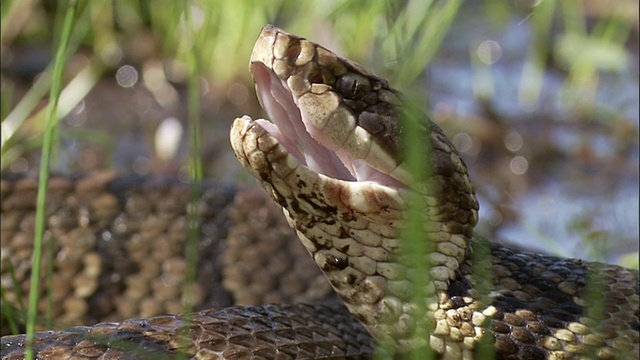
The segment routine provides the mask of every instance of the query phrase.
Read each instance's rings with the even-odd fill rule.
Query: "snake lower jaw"
[[[314,205],[309,205],[312,213],[322,216],[321,211],[328,211],[328,216],[334,216],[339,209],[343,212],[339,215],[355,221],[354,211],[368,213],[371,219],[382,222],[386,219],[401,219],[401,213],[406,208],[404,189],[381,185],[373,182],[363,182],[343,180],[319,173],[306,166],[284,145],[288,140],[280,140],[276,129],[272,129],[272,123],[262,119],[254,120],[246,115],[234,120],[230,132],[231,144],[237,158],[260,182],[267,189],[271,188],[270,193],[275,200],[284,197],[295,200],[296,196],[291,190],[303,190],[301,200],[305,201],[317,196],[318,198]],[[290,206],[297,207],[301,204],[290,204]]]

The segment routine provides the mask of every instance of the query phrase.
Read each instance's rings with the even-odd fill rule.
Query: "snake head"
[[[325,48],[298,36],[286,33],[268,24],[263,29],[253,49],[250,64],[260,102],[276,127],[259,121],[270,133],[278,138],[301,163],[315,171],[338,179],[352,181],[372,181],[384,185],[399,186],[407,181],[408,174],[402,165],[399,148],[398,109],[401,103],[396,92],[388,86],[387,82],[355,63],[339,57]]]
[[[238,121],[260,127],[269,134],[300,164],[317,174],[354,184],[375,184],[394,190],[419,189],[423,192],[426,203],[438,203],[463,202],[453,205],[461,208],[455,221],[464,221],[469,231],[476,224],[478,206],[466,167],[453,146],[439,127],[425,117],[415,129],[423,133],[426,162],[430,168],[430,182],[425,186],[415,186],[414,178],[404,162],[403,139],[403,119],[411,121],[414,117],[406,115],[401,93],[390,87],[388,82],[356,63],[338,56],[329,50],[304,38],[288,33],[271,25],[265,25],[254,46],[250,61],[250,69],[253,76],[259,101],[271,120],[245,118]],[[245,166],[243,151],[239,151],[242,141],[234,137],[232,129],[232,144],[240,160]],[[261,177],[269,174],[267,166],[260,171]]]

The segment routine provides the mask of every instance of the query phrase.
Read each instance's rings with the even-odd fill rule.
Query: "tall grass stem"
[[[45,213],[47,189],[52,142],[62,81],[63,73],[66,63],[68,46],[71,35],[77,7],[77,0],[70,0],[67,5],[60,41],[57,47],[54,62],[50,99],[50,106],[48,107],[47,124],[43,139],[42,156],[40,167],[34,236],[34,244],[30,285],[26,330],[27,349],[25,356],[27,360],[34,359],[33,342],[37,315],[40,281],[40,274],[45,222]]]

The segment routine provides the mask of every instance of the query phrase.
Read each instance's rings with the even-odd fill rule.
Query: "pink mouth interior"
[[[263,119],[255,121],[273,136],[302,164],[314,171],[332,178],[348,181],[371,181],[385,185],[399,186],[398,182],[389,176],[374,169],[362,160],[354,159],[345,151],[325,137],[323,133],[307,120],[303,111],[301,111],[287,84],[263,64],[259,62],[253,62],[251,67],[260,103],[270,117],[271,122]]]

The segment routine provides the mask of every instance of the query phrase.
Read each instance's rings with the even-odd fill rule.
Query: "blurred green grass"
[[[396,8],[394,2],[377,2],[378,6],[368,7],[357,1],[311,2],[271,1],[192,1],[186,6],[178,2],[161,0],[152,2],[124,1],[111,2],[103,1],[82,2],[69,51],[74,54],[78,49],[89,58],[82,70],[71,68],[66,72],[67,87],[64,92],[77,95],[68,99],[63,95],[59,117],[64,117],[91,89],[98,78],[126,63],[131,63],[140,68],[157,59],[172,62],[164,76],[174,82],[185,83],[188,78],[184,71],[190,55],[194,55],[200,73],[191,75],[211,79],[218,87],[225,87],[238,79],[246,83],[251,82],[246,67],[255,37],[263,25],[272,22],[293,32],[312,34],[316,28],[335,28],[334,37],[349,50],[347,55],[363,60],[385,32],[372,31],[377,24],[384,30],[384,13],[393,11],[400,17],[418,17],[410,31],[416,32],[416,27],[428,19],[435,25],[431,32],[444,33],[448,26],[439,26],[437,7],[427,3],[411,2],[421,10],[413,13],[404,8]],[[3,78],[2,107],[3,121],[2,154],[4,167],[28,148],[14,146],[25,141],[36,145],[43,128],[41,113],[36,111],[36,106],[45,96],[51,83],[46,69],[43,75],[17,104],[11,90],[11,80]],[[48,47],[56,40],[51,36],[56,34],[56,8],[35,2],[3,1],[2,18],[2,40],[4,53],[22,45]],[[189,9],[192,28],[186,29],[184,13],[185,8]],[[423,37],[422,43],[438,45]],[[308,14],[316,14],[310,22]],[[396,36],[404,35],[396,28]]]
[[[311,35],[318,41],[329,41],[347,57],[372,67],[402,90],[415,90],[421,73],[439,47],[461,5],[470,6],[461,1],[383,1],[367,2],[352,0],[316,2],[300,2],[280,0],[254,1],[192,1],[185,3],[165,0],[151,1],[81,1],[69,52],[87,57],[81,64],[70,64],[65,75],[65,87],[57,116],[62,119],[99,81],[123,65],[130,64],[142,70],[154,61],[163,61],[164,78],[173,83],[187,83],[189,76],[202,77],[224,89],[237,80],[249,85],[250,80],[246,64],[256,35],[264,24],[273,23],[293,33]],[[485,0],[482,15],[496,27],[504,26],[510,21],[510,14],[518,13],[532,24],[534,33],[520,90],[522,102],[537,103],[542,73],[552,59],[567,71],[566,92],[568,102],[574,97],[576,106],[590,106],[583,96],[595,93],[599,71],[625,66],[627,58],[624,46],[631,30],[638,25],[623,16],[632,2],[624,1],[600,14],[590,14],[597,1],[577,1],[509,2]],[[37,81],[21,99],[16,99],[11,78],[3,75],[0,113],[2,117],[2,168],[41,142],[44,114],[40,109],[50,86],[48,69],[41,72],[36,69]],[[55,43],[60,23],[56,14],[65,2],[2,1],[2,29],[3,63],[11,62],[12,50],[27,46],[48,49]],[[198,65],[198,74],[186,74],[190,53]],[[190,9],[191,29],[185,26],[185,9]],[[596,22],[588,32],[586,24]]]

